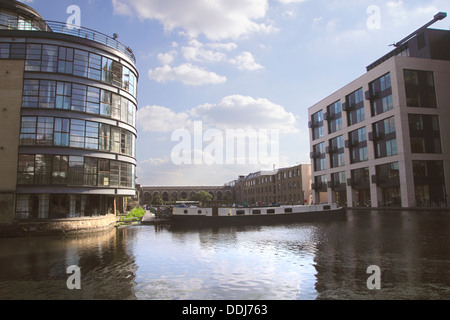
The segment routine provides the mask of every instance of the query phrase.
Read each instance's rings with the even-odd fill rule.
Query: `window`
[[[70,110],[72,102],[72,84],[70,83],[63,82],[59,82],[57,83],[56,94],[56,106],[55,104],[56,109],[59,109]]]
[[[325,170],[326,169],[325,142],[323,142],[314,146],[313,147],[313,151],[312,156],[314,164],[314,170],[317,171]]]
[[[372,117],[393,109],[393,103],[390,72],[375,80],[369,84],[370,89],[369,93],[371,95],[367,98],[371,100]]]
[[[98,149],[99,133],[99,124],[95,122],[91,122],[87,121],[86,123],[85,146],[86,149],[93,149],[97,150]]]
[[[346,97],[346,104],[348,124],[350,126],[357,123],[361,122],[365,119],[365,115],[363,95],[363,89],[361,88],[355,91]]]
[[[95,88],[91,87],[87,87],[87,99],[86,112],[95,114],[99,114],[99,110],[100,110],[99,106],[100,100],[100,89]]]
[[[380,158],[395,155],[398,153],[397,146],[396,134],[395,121],[394,116],[389,118],[378,122],[373,125],[373,129],[372,140],[374,141],[375,153],[376,158]]]
[[[89,186],[96,186],[97,184],[97,160],[98,159],[85,157],[84,160],[84,185]]]
[[[310,126],[312,130],[312,136],[313,140],[315,140],[324,137],[323,118],[323,113],[324,112],[320,111],[312,115]]]
[[[0,59],[9,59],[10,45],[9,43],[0,43]]]
[[[52,146],[53,144],[53,125],[54,125],[52,117],[39,117],[38,120],[37,124],[36,139],[36,144],[42,146]]]
[[[327,107],[328,128],[329,133],[333,133],[338,131],[342,129],[342,116],[341,103],[342,102],[338,101],[333,104]]]
[[[59,47],[58,64],[58,72],[61,73],[73,74],[74,56],[74,49],[70,48],[63,47]]]
[[[120,153],[121,149],[121,134],[120,129],[115,127],[111,127],[111,151],[115,153]]]
[[[22,102],[22,107],[25,108],[36,108],[38,107],[39,95],[39,80],[25,80],[24,83]]]
[[[58,60],[58,48],[57,46],[49,45],[43,45],[42,50],[42,57],[41,70],[39,71],[46,72],[57,72]]]
[[[53,158],[52,180],[52,183],[55,184],[59,185],[63,185],[67,184],[68,172],[68,167],[69,157],[67,156],[55,155]]]
[[[72,85],[72,106],[71,108],[73,111],[86,112],[86,106],[87,88],[85,85],[73,84]]]
[[[77,76],[86,77],[88,77],[89,57],[89,53],[85,51],[76,49],[74,52],[74,67],[73,74]]]
[[[99,81],[101,78],[101,60],[102,60],[101,56],[93,53],[89,53],[89,63],[88,74],[88,78]]]
[[[50,155],[36,155],[35,158],[35,170],[34,183],[40,185],[47,185],[51,184],[52,162],[52,156]]]
[[[20,43],[11,43],[10,46],[10,59],[12,59],[25,60],[26,56],[26,44]]]
[[[41,63],[42,59],[41,55],[42,51],[42,45],[38,44],[27,44],[27,49],[25,67],[25,71],[40,71],[41,69]]]
[[[56,94],[56,82],[52,81],[40,80],[39,85],[39,108],[48,108],[52,109],[55,108]]]
[[[108,91],[105,90],[101,90],[100,107],[100,114],[109,117],[111,117],[112,103],[112,93]]]
[[[405,69],[404,72],[406,94],[407,106],[410,107],[437,108],[436,95],[435,90],[434,77],[433,72],[426,71],[410,70]]]
[[[109,125],[103,124],[99,124],[99,150],[106,151],[110,151],[111,149],[111,128]]]
[[[441,141],[438,116],[429,115],[425,115],[409,114],[409,124],[411,143],[411,153],[442,153]]]
[[[75,156],[70,156],[69,158],[68,179],[68,185],[83,185],[84,181],[84,176],[83,172],[84,166],[84,159],[83,157]]]
[[[72,119],[71,121],[70,132],[70,147],[79,148],[84,148],[85,146],[85,121],[81,120]]]
[[[99,159],[98,162],[98,185],[101,186],[109,186],[110,184],[110,160],[103,159]]]
[[[330,155],[331,168],[333,168],[340,167],[345,165],[345,156],[344,141],[343,136],[339,136],[329,141],[329,147],[328,151]]]
[[[19,155],[18,172],[17,182],[19,185],[23,185],[34,184],[34,177],[35,159],[34,155]]]
[[[36,131],[37,117],[22,117],[21,125],[20,144],[20,145],[25,146],[34,145],[36,142]]]

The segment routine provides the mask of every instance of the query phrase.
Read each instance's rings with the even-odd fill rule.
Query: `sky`
[[[389,1],[371,0],[154,0],[22,0],[39,12],[44,19],[72,23],[76,17],[82,26],[110,35],[119,34],[118,40],[131,48],[136,56],[139,73],[137,127],[137,183],[147,186],[222,185],[253,172],[310,163],[310,153],[307,109],[365,73],[368,65],[393,49],[390,45],[402,39],[429,21],[439,12],[450,12],[450,2],[446,0],[393,0]],[[432,28],[450,30],[450,17],[434,24]],[[79,7],[80,16],[74,16],[73,6]]]

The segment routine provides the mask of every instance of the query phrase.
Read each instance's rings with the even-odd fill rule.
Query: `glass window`
[[[111,151],[115,153],[120,153],[121,149],[121,136],[120,129],[116,127],[111,127]]]
[[[109,117],[111,117],[112,103],[112,93],[110,92],[105,90],[101,90],[101,97],[100,110],[100,114]]]
[[[52,146],[53,144],[53,129],[54,121],[52,117],[40,117],[38,118],[37,129],[36,140],[36,144],[42,146]]]
[[[74,111],[86,112],[86,106],[87,88],[85,85],[73,84],[72,85],[72,108],[70,108]]]
[[[42,50],[42,56],[41,71],[44,72],[57,72],[58,60],[58,48],[57,46],[49,45],[43,45]]]
[[[24,83],[23,95],[22,100],[22,107],[25,108],[36,108],[38,107],[39,95],[39,80],[25,80]]]
[[[27,46],[27,50],[25,66],[25,70],[28,71],[40,71],[41,69],[41,63],[42,59],[41,55],[42,51],[42,45],[38,44],[28,44]]]
[[[18,172],[17,182],[19,185],[24,184],[28,185],[29,184],[34,184],[34,175],[35,163],[35,159],[34,155],[19,155]]]
[[[53,158],[52,180],[52,183],[55,184],[63,185],[67,184],[68,172],[68,167],[69,157],[67,156],[55,155]]]
[[[51,108],[51,109],[55,108],[56,94],[56,82],[54,81],[40,80],[39,95],[39,108]]]
[[[428,71],[412,70],[408,70],[404,69],[404,74],[406,94],[407,106],[414,107],[437,108],[437,105],[433,72]]]
[[[84,159],[83,157],[75,156],[70,156],[69,159],[68,180],[68,184],[71,185],[83,185],[84,181],[84,173],[83,175],[84,167]]]
[[[0,59],[9,59],[10,53],[10,44],[8,43],[0,43]]]
[[[86,133],[85,148],[89,149],[93,149],[97,150],[98,148],[99,134],[99,124],[95,122],[91,122],[87,121],[86,124]]]
[[[101,186],[109,186],[110,184],[110,160],[104,159],[99,159],[98,162],[98,185]]]
[[[99,133],[99,150],[106,151],[110,151],[111,149],[111,127],[108,125],[104,124],[100,124]]]
[[[84,160],[84,185],[89,186],[96,186],[97,184],[97,160],[98,159],[85,157]]]
[[[99,89],[92,87],[88,87],[87,90],[87,97],[86,112],[95,114],[99,114],[100,94],[100,89]]]
[[[89,53],[89,63],[88,74],[88,78],[96,80],[100,80],[101,78],[101,67],[102,65],[101,60],[102,60],[101,56],[93,53]]]
[[[70,134],[70,147],[79,148],[84,148],[85,146],[85,121],[81,120],[72,119],[71,121]]]
[[[58,82],[57,84],[56,99],[56,106],[54,106],[58,109],[70,110],[72,102],[72,85],[71,83],[63,82]]]
[[[35,184],[43,185],[47,185],[51,184],[52,162],[52,156],[50,155],[36,155],[35,158],[35,175],[34,180]]]
[[[10,48],[10,59],[14,59],[25,60],[26,56],[26,44],[20,43],[11,43]]]
[[[22,117],[21,125],[20,144],[20,145],[24,146],[29,145],[35,145],[36,141],[36,131],[37,117]]]
[[[69,146],[69,136],[70,120],[68,119],[59,118],[55,118],[54,135],[54,146],[58,146],[67,147]]]
[[[58,72],[61,73],[73,74],[74,54],[74,49],[70,48],[63,47],[59,47],[58,64]]]
[[[89,54],[88,52],[81,50],[76,49],[74,52],[74,67],[73,74],[77,76],[86,77],[88,77]]]

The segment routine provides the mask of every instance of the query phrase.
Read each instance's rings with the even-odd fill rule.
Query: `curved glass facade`
[[[99,41],[90,41],[88,37],[78,39],[72,34],[56,33],[40,16],[33,17],[12,11],[8,4],[4,8],[0,7],[0,64],[4,61],[23,61],[23,88],[20,100],[19,128],[15,201],[15,219],[45,219],[100,215],[122,211],[126,205],[126,196],[135,196],[137,87],[138,75],[130,49],[125,50],[122,44],[105,38]],[[97,33],[95,31],[83,28],[83,32]]]

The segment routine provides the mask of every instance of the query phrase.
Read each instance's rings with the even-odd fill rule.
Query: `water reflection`
[[[131,299],[135,298],[133,287],[136,267],[132,253],[128,251],[125,240],[126,232],[117,232],[111,229],[110,231],[92,234],[75,236],[55,237],[22,238],[0,239],[0,265],[2,269],[0,276],[0,299]],[[81,268],[81,282],[82,290],[71,290],[67,289],[66,281],[70,275],[66,273],[67,267],[74,264]]]
[[[349,211],[347,221],[270,226],[213,228],[194,230],[173,230],[165,226],[138,226],[79,236],[0,239],[0,299],[235,299],[239,300],[276,299],[450,299],[450,247],[450,222],[449,213],[427,212]],[[71,265],[78,265],[81,269],[81,290],[68,290],[66,268]],[[366,272],[370,264],[381,267],[381,290],[367,290],[366,281],[369,276]]]

